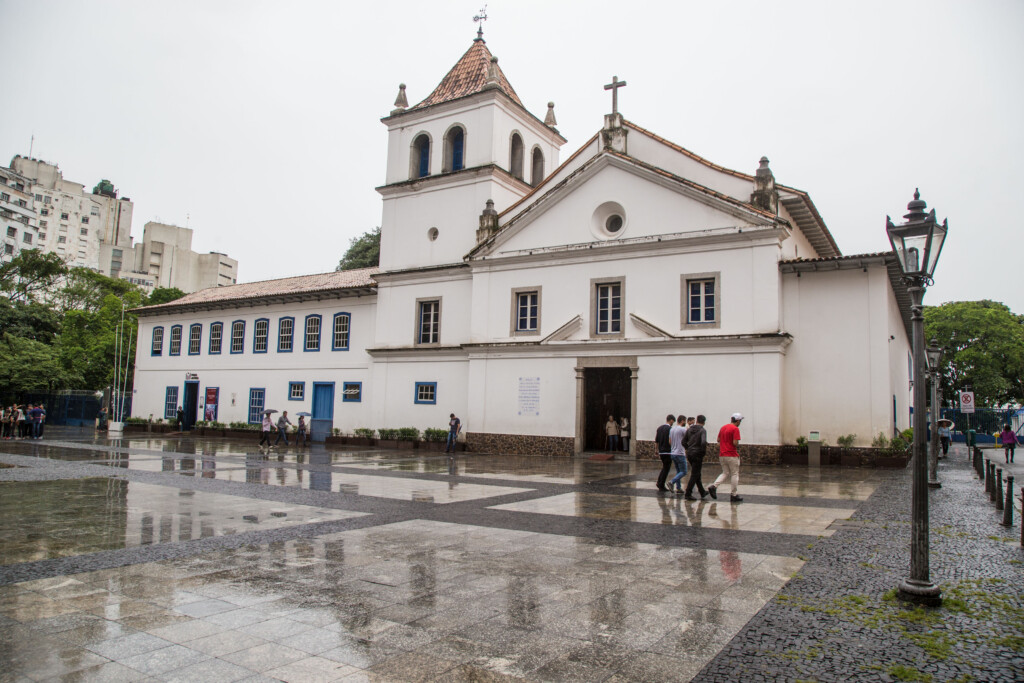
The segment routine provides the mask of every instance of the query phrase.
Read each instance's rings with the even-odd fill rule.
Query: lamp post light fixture
[[[899,264],[912,301],[912,317],[914,398],[911,551],[910,577],[901,581],[898,587],[898,597],[902,600],[935,606],[941,603],[941,590],[929,579],[929,538],[927,468],[925,443],[926,421],[926,403],[923,298],[926,287],[933,282],[932,276],[948,230],[947,221],[937,222],[934,209],[925,214],[926,203],[920,199],[920,192],[915,189],[914,198],[907,206],[906,222],[895,226],[887,215],[886,231]]]
[[[928,483],[928,488],[941,488],[941,484],[937,478],[938,455],[939,449],[938,421],[940,417],[939,389],[940,373],[940,365],[944,349],[938,346],[937,340],[933,338],[926,350],[928,365],[931,377],[931,432],[929,460]]]

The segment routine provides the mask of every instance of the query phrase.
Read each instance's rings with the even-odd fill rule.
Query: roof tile
[[[477,39],[452,68],[428,97],[410,109],[414,110],[468,96],[483,91],[487,83],[488,70],[492,56],[483,39]],[[522,107],[521,101],[502,71],[499,65],[497,71],[499,89]]]

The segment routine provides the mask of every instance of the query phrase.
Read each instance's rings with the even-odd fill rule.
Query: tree
[[[380,250],[380,226],[365,233],[359,237],[350,239],[350,246],[336,268],[336,271],[348,270],[378,266]]]
[[[1024,316],[1016,315],[1004,304],[988,300],[968,302],[949,302],[937,307],[925,307],[925,340],[936,339],[944,349],[941,375],[944,401],[953,405],[957,392],[969,385],[974,390],[977,405],[998,405],[1024,402]]]
[[[61,257],[53,253],[43,253],[35,249],[23,250],[9,262],[0,263],[0,289],[9,301],[33,301],[37,293],[53,290],[57,284],[68,272],[67,266]]]
[[[145,302],[145,305],[155,305],[172,302],[185,296],[185,292],[177,288],[161,288],[159,287],[154,289]]]
[[[102,305],[106,297],[112,295],[124,299],[129,292],[138,292],[137,286],[125,280],[108,277],[100,273],[86,268],[76,267],[68,270],[62,288],[51,298],[63,314],[73,310],[97,311]]]
[[[75,386],[81,382],[81,376],[61,362],[55,347],[31,339],[15,337],[6,333],[0,341],[0,400],[6,403],[26,393],[44,393]]]

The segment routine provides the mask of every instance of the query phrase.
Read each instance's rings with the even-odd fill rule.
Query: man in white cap
[[[734,413],[731,417],[730,423],[723,426],[720,430],[718,437],[720,452],[720,463],[722,467],[722,472],[712,485],[707,490],[713,499],[717,499],[717,488],[729,478],[731,482],[731,489],[730,502],[740,502],[744,499],[737,494],[739,475],[739,456],[737,447],[741,437],[739,426],[744,417],[739,413]]]

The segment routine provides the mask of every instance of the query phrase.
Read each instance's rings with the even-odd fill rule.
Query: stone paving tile
[[[73,683],[97,682],[110,683],[155,683],[160,680],[115,662],[110,662],[43,680],[48,682]]]
[[[250,649],[267,643],[265,640],[236,631],[228,630],[211,635],[200,637],[189,641],[185,641],[185,645],[191,649],[198,651],[213,657],[222,657],[238,651]]]
[[[115,656],[115,661],[149,675],[157,675],[181,668],[210,658],[205,654],[181,645],[172,644],[166,647],[129,656]]]
[[[283,681],[300,681],[304,683],[327,683],[341,679],[352,674],[361,672],[362,670],[327,659],[313,656],[298,660],[266,672],[267,677],[277,678]]]
[[[282,666],[288,663],[308,657],[307,653],[274,642],[266,642],[262,644],[220,656],[220,658],[256,672],[263,673],[270,669]]]
[[[109,659],[121,661],[129,657],[168,647],[175,644],[171,642],[147,633],[142,632],[97,642],[84,646],[89,650]]]
[[[208,683],[214,681],[218,683],[227,683],[243,679],[253,675],[253,671],[246,668],[221,659],[208,659],[162,674],[159,679],[170,683]]]

